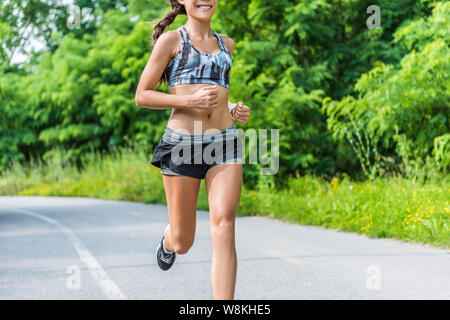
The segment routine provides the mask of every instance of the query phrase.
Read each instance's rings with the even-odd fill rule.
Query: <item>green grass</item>
[[[300,224],[315,225],[362,234],[369,237],[390,238],[426,244],[444,248],[450,248],[450,231],[449,227],[450,205],[450,183],[448,175],[439,180],[422,184],[403,178],[387,178],[361,183],[335,178],[330,183],[316,177],[305,176],[288,180],[288,188],[281,190],[248,190],[243,186],[238,216],[255,215],[266,216]],[[149,163],[151,156],[145,150],[135,151],[125,147],[113,156],[96,153],[86,154],[83,160],[84,169],[80,172],[74,168],[63,164],[62,156],[52,158],[45,163],[39,162],[26,167],[16,164],[0,177],[0,195],[77,196],[161,204],[166,204],[166,200],[160,170]],[[208,210],[208,205],[205,185],[203,179],[197,209]]]

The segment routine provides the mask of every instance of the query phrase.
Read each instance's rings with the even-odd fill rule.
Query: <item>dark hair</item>
[[[186,9],[185,9],[184,5],[179,3],[178,0],[170,0],[170,4],[172,8],[172,12],[167,14],[158,22],[154,25],[153,29],[152,39],[153,37],[152,47],[154,46],[158,39],[167,27],[170,26],[178,15],[187,15]],[[162,83],[168,82],[167,74],[164,71],[159,82]]]
[[[170,4],[172,8],[172,12],[169,13],[164,16],[163,19],[158,22],[154,25],[154,30],[152,35],[153,41],[152,46],[154,46],[157,40],[167,27],[170,26],[178,15],[187,15],[187,13],[185,7],[176,0],[170,0]]]

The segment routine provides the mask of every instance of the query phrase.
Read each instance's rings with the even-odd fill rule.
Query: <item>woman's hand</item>
[[[239,101],[234,109],[233,107],[232,114],[233,118],[240,123],[246,123],[248,120],[250,115],[250,111],[249,107],[243,104],[244,103],[240,101],[240,103]]]
[[[219,102],[218,95],[217,85],[212,85],[214,86],[202,87],[197,91],[191,95],[189,95],[187,103],[188,107],[203,108],[213,108],[217,107]]]

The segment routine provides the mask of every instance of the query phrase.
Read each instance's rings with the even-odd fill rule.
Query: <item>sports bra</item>
[[[164,71],[168,80],[169,87],[185,84],[193,84],[206,83],[217,84],[227,88],[230,88],[230,73],[232,65],[232,61],[231,56],[227,48],[220,35],[213,30],[214,34],[218,40],[220,51],[213,54],[208,54],[201,52],[195,48],[191,41],[187,31],[183,25],[177,29],[181,35],[182,43],[180,51],[177,55],[166,67]]]

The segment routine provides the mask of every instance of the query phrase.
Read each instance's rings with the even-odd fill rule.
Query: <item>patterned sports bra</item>
[[[227,48],[220,35],[213,30],[214,34],[218,40],[220,51],[213,54],[208,54],[201,52],[195,48],[191,41],[187,31],[183,25],[176,30],[180,31],[182,42],[181,49],[175,58],[169,63],[164,71],[168,79],[169,87],[185,84],[193,84],[206,83],[217,84],[227,88],[230,88],[230,73],[232,65],[232,61],[231,56]]]

